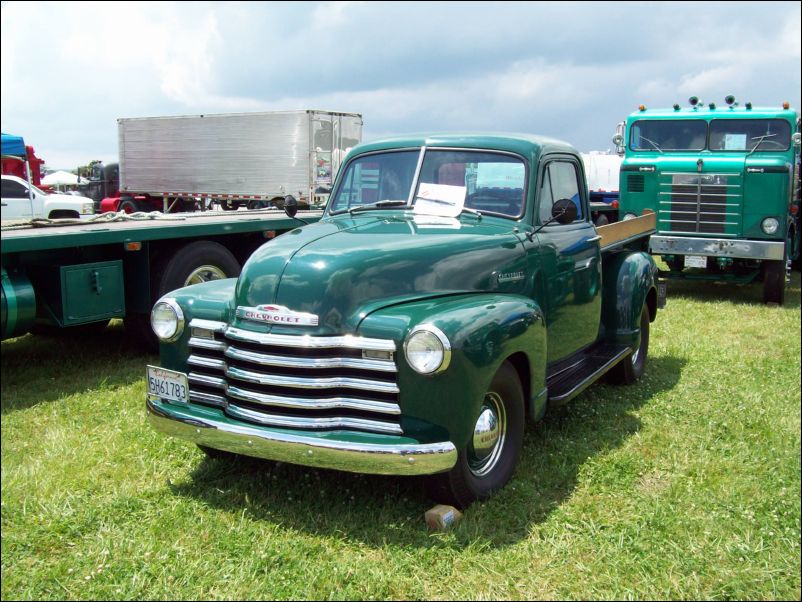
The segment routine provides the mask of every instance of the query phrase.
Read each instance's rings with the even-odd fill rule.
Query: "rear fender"
[[[604,255],[603,268],[602,320],[602,336],[610,342],[633,345],[637,342],[639,332],[640,316],[646,302],[650,310],[650,320],[654,321],[656,309],[656,297],[657,268],[651,256],[644,252],[624,250]]]
[[[406,434],[422,441],[450,440],[459,447],[466,445],[470,437],[489,383],[502,363],[510,357],[520,374],[532,418],[541,417],[545,406],[546,334],[543,312],[533,300],[517,295],[491,294],[471,294],[408,302],[374,311],[359,324],[358,334],[365,337],[391,339],[396,342],[396,363],[398,370],[399,401],[402,411],[402,427]],[[448,368],[439,374],[421,375],[408,365],[404,352],[404,341],[411,330],[423,324],[433,325],[444,333],[450,342],[451,356]]]

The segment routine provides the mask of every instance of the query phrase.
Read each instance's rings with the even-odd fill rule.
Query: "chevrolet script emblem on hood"
[[[297,312],[283,306],[273,305],[260,305],[255,307],[249,307],[241,306],[237,307],[236,314],[241,319],[274,324],[291,325],[318,326],[318,316],[314,314]]]

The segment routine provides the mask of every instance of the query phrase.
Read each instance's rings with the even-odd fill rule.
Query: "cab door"
[[[545,299],[538,299],[545,306],[549,362],[560,360],[594,343],[598,339],[601,310],[601,267],[600,238],[591,222],[583,170],[577,158],[571,155],[552,155],[543,160],[537,182],[535,223],[539,261],[543,274]],[[556,221],[546,223],[552,216],[552,204],[561,199],[569,199],[577,205],[577,218],[572,224],[561,224]]]
[[[33,217],[32,206],[27,186],[13,179],[3,177],[1,187],[2,205],[0,208],[0,219],[4,220],[13,219],[30,219]]]

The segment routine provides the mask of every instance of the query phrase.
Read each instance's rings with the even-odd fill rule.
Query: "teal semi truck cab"
[[[208,454],[234,453],[312,466],[375,474],[427,475],[430,494],[438,500],[462,507],[487,496],[510,480],[521,450],[525,420],[541,420],[548,406],[566,402],[604,375],[619,383],[631,383],[644,372],[650,328],[659,304],[655,263],[645,249],[654,227],[654,213],[598,229],[593,225],[582,159],[569,144],[535,136],[453,135],[396,138],[359,145],[349,154],[338,176],[322,220],[267,242],[245,264],[239,278],[204,283],[171,292],[154,305],[151,322],[161,342],[160,365],[147,367],[147,411],[154,428],[195,443]]]
[[[689,106],[684,108],[676,104],[668,110],[652,110],[642,106],[622,123],[613,141],[624,155],[620,176],[620,214],[624,219],[637,215],[647,208],[657,212],[657,232],[650,240],[650,252],[661,256],[668,267],[665,277],[731,281],[745,283],[762,279],[764,302],[783,304],[788,269],[800,254],[800,116],[787,104],[774,108],[758,108],[747,102],[742,106],[729,95],[723,105],[704,104],[696,97],[691,97]]]

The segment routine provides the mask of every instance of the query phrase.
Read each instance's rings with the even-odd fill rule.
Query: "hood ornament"
[[[317,326],[319,322],[318,316],[314,314],[294,311],[284,306],[269,304],[254,307],[242,306],[238,306],[236,310],[236,315],[241,319],[264,323],[294,326]]]

